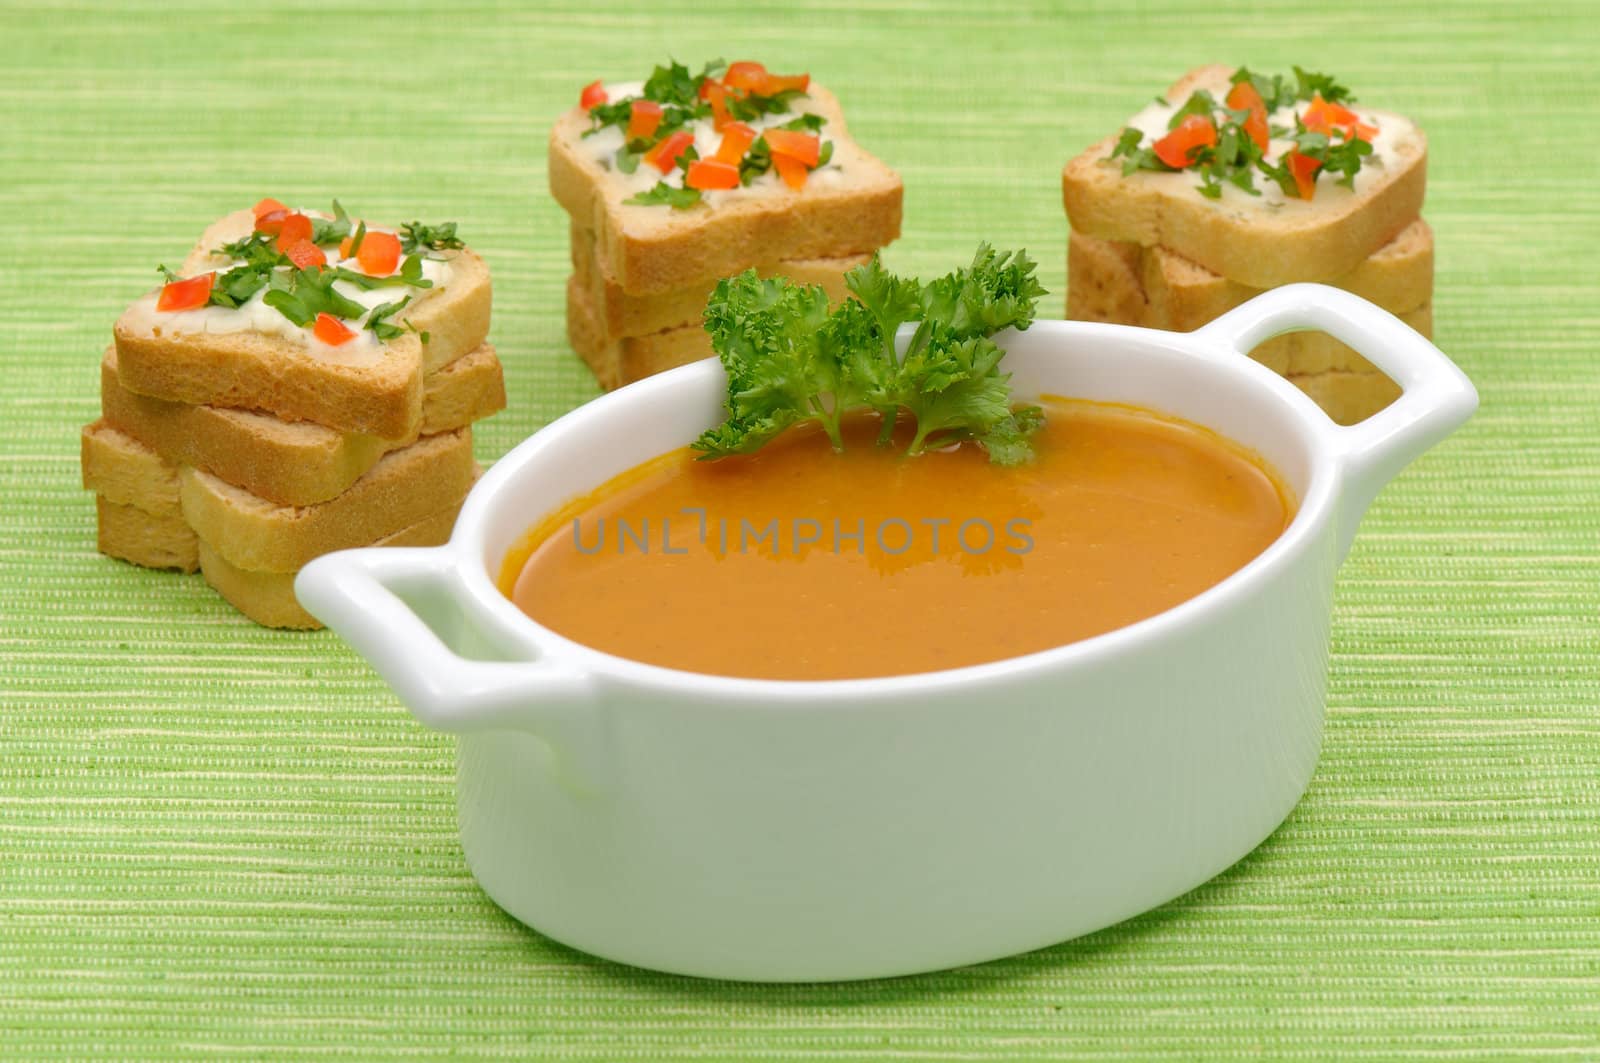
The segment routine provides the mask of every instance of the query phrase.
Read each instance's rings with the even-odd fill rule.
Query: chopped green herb
[[[1221,107],[1209,91],[1202,89],[1192,93],[1185,103],[1174,111],[1167,124],[1168,131],[1174,130],[1188,117],[1192,115],[1209,118]]]
[[[677,209],[687,209],[701,202],[701,194],[699,190],[686,187],[679,188],[669,185],[664,181],[659,181],[652,189],[637,194],[623,202],[634,205],[665,205]]]
[[[410,254],[420,249],[426,249],[438,251],[460,249],[466,245],[457,237],[457,223],[448,222],[437,225],[426,225],[420,222],[414,221],[400,227],[399,231],[403,253]]]
[[[337,244],[350,234],[351,228],[350,219],[339,201],[335,199],[332,204],[335,217],[332,221],[315,217],[311,217],[312,231],[311,241],[318,246]]]
[[[373,332],[376,338],[381,341],[387,341],[396,338],[405,332],[407,326],[393,324],[388,319],[405,307],[411,300],[412,296],[408,295],[397,301],[381,304],[372,310],[366,319],[365,327]]]
[[[786,130],[819,133],[826,121],[820,114],[807,112],[777,127]]]

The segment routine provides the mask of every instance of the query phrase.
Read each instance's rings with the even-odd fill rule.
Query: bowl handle
[[[527,653],[518,660],[480,660],[462,656],[449,647],[424,617],[449,612],[465,617],[450,549],[385,547],[346,550],[317,557],[302,568],[295,581],[295,594],[306,610],[346,640],[381,676],[422,723],[442,731],[461,733],[493,729],[513,729],[533,733],[548,742],[570,781],[587,787],[596,778],[596,689],[590,676]]]
[[[1398,384],[1403,394],[1387,407],[1353,426],[1339,426],[1323,415],[1315,421],[1342,471],[1337,544],[1341,560],[1347,553],[1363,515],[1380,490],[1408,464],[1466,422],[1477,407],[1479,396],[1467,376],[1436,346],[1392,314],[1348,292],[1321,284],[1286,284],[1248,301],[1200,328],[1194,335],[1221,343],[1244,355],[1266,340],[1286,332],[1311,329],[1328,333],[1370,361]]]

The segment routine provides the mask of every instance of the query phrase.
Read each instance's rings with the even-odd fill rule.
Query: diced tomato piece
[[[681,130],[666,137],[644,154],[644,160],[664,173],[671,173],[676,166],[679,158],[693,143],[694,136],[686,131]]]
[[[773,165],[783,182],[790,188],[796,191],[802,190],[806,183],[809,172],[805,164],[789,156],[775,153],[772,157]]]
[[[302,240],[309,240],[313,232],[313,228],[310,218],[303,214],[295,213],[284,219],[277,235],[277,247],[281,251],[288,246]]]
[[[1246,110],[1250,113],[1242,125],[1245,132],[1263,153],[1267,148],[1269,139],[1268,115],[1263,101],[1259,93],[1249,81],[1242,81],[1235,84],[1226,97],[1226,106],[1233,110]]]
[[[275,209],[261,214],[257,214],[255,220],[255,231],[274,236],[280,232],[284,223],[289,216],[289,212],[285,209]]]
[[[608,97],[600,80],[596,80],[585,86],[582,90],[580,96],[580,107],[587,111],[601,104],[608,102]]]
[[[203,307],[208,303],[215,279],[215,273],[205,273],[193,277],[168,283],[163,288],[156,305],[158,311],[181,311]]]
[[[357,260],[366,274],[373,276],[386,276],[392,274],[399,265],[402,249],[401,241],[395,233],[367,231],[357,252]]]
[[[688,187],[701,190],[716,190],[737,188],[740,184],[739,170],[737,165],[725,163],[716,159],[701,159],[690,162],[684,182]]]
[[[1378,132],[1376,127],[1362,123],[1356,113],[1341,105],[1325,101],[1319,94],[1315,94],[1301,118],[1301,122],[1308,131],[1331,135],[1336,129],[1347,138],[1370,141]]]
[[[820,137],[816,134],[780,129],[768,129],[762,133],[774,156],[787,156],[810,168],[817,166],[820,156]]]
[[[712,108],[714,129],[721,130],[734,120],[727,107],[727,89],[719,83],[712,82],[708,79],[702,86],[706,98]]]
[[[1316,173],[1322,166],[1321,162],[1295,151],[1290,151],[1284,157],[1296,184],[1299,199],[1310,201],[1314,198]]]
[[[647,100],[639,99],[632,102],[629,121],[626,133],[628,140],[648,139],[653,136],[662,119],[663,110],[660,104]]]
[[[308,239],[300,239],[285,245],[281,248],[282,253],[299,269],[321,268],[327,264],[327,258],[323,251]]]
[[[745,123],[739,122],[730,122],[722,128],[722,140],[714,157],[717,161],[735,166],[739,164],[746,152],[757,136],[756,131]]]
[[[705,77],[701,82],[697,91],[697,95],[700,100],[708,100],[714,87],[722,87],[722,83],[718,79],[710,77]]]
[[[723,77],[723,83],[729,88],[748,93],[766,94],[760,91],[765,87],[768,76],[766,69],[762,64],[753,62],[735,62],[729,66]]]
[[[1320,94],[1316,92],[1302,117],[1302,123],[1310,130],[1326,133],[1333,127],[1355,125],[1358,121],[1358,116],[1343,105],[1326,102]]]
[[[313,332],[317,339],[330,346],[339,346],[355,338],[356,333],[337,318],[323,311],[317,315],[313,327]]]
[[[766,96],[776,95],[782,92],[789,91],[806,92],[809,87],[809,74],[789,75],[778,75],[769,73],[766,78],[763,89],[760,94]]]
[[[781,75],[770,73],[762,64],[751,62],[737,62],[730,66],[724,76],[724,84],[730,89],[745,93],[768,97],[787,91],[806,92],[809,87],[809,74]]]
[[[339,248],[339,258],[344,259],[350,257],[350,251],[353,241],[353,236],[346,236],[340,241]]]
[[[1193,164],[1192,153],[1202,147],[1214,146],[1217,141],[1216,127],[1210,118],[1199,115],[1189,115],[1171,132],[1153,143],[1153,151],[1160,160],[1175,169],[1183,169]]]
[[[283,212],[286,216],[289,208],[280,201],[274,198],[268,197],[258,201],[253,208],[253,215],[258,219],[265,214],[276,212]]]

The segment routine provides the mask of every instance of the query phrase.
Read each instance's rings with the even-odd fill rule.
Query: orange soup
[[[845,450],[835,453],[822,432],[794,428],[755,454],[707,463],[685,448],[646,462],[540,520],[505,563],[500,586],[527,615],[568,638],[626,658],[701,673],[779,679],[829,679],[897,675],[967,666],[1047,649],[1122,627],[1191,598],[1251,561],[1281,534],[1293,513],[1284,490],[1259,460],[1205,429],[1131,408],[1050,400],[1030,464],[997,467],[972,443],[908,459],[901,450],[873,446],[878,424],[866,417],[847,423]]]

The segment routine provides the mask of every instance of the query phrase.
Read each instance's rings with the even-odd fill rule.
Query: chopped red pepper
[[[806,183],[809,172],[805,164],[789,156],[775,153],[771,156],[774,167],[785,184],[790,188],[796,191],[802,190]]]
[[[308,239],[299,239],[282,246],[280,251],[299,269],[321,268],[327,264],[327,258],[323,251]]]
[[[269,197],[258,200],[253,209],[253,215],[258,219],[265,214],[276,212],[288,213],[288,207],[280,201],[274,198]]]
[[[701,90],[704,97],[710,104],[713,114],[713,129],[721,130],[733,120],[727,106],[727,90],[723,85],[707,79],[702,85]]]
[[[688,187],[701,190],[713,190],[737,188],[740,184],[740,177],[737,165],[729,164],[716,159],[701,159],[690,162],[684,182]]]
[[[587,111],[601,104],[608,102],[608,97],[600,80],[596,80],[583,88],[580,95],[580,107]]]
[[[295,213],[284,219],[278,232],[276,243],[280,251],[290,245],[303,240],[310,240],[313,230],[310,218],[303,214]]]
[[[339,346],[355,338],[356,333],[337,318],[325,312],[317,314],[313,327],[313,332],[317,339],[331,346]]]
[[[1362,123],[1356,113],[1339,104],[1326,102],[1319,93],[1314,95],[1311,102],[1301,117],[1301,122],[1308,131],[1330,135],[1336,129],[1349,139],[1361,139],[1370,142],[1377,132],[1375,127]]]
[[[764,90],[759,94],[769,96],[788,91],[806,92],[809,87],[809,74],[789,75],[777,75],[769,73],[765,83]]]
[[[662,121],[663,110],[660,104],[647,100],[639,99],[632,102],[629,121],[626,133],[628,140],[650,139]]]
[[[1283,157],[1297,186],[1298,198],[1309,201],[1313,199],[1315,192],[1315,179],[1317,171],[1321,168],[1322,163],[1297,151],[1290,151]]]
[[[214,284],[215,274],[205,273],[193,277],[168,283],[163,288],[156,305],[157,311],[181,311],[202,307],[207,304]]]
[[[722,81],[729,89],[765,97],[774,96],[786,91],[806,92],[809,87],[809,74],[779,75],[769,72],[762,64],[753,62],[737,62],[730,65]]]
[[[713,157],[720,162],[735,166],[740,163],[746,152],[757,136],[756,131],[745,123],[739,122],[730,122],[722,128],[722,139],[718,149]]]
[[[751,93],[766,95],[762,91],[769,76],[764,65],[755,62],[741,61],[730,65],[724,75],[723,82],[729,88]]]
[[[392,233],[368,231],[365,235],[360,246],[357,250],[357,259],[364,272],[372,276],[387,276],[393,273],[399,264],[402,250],[402,246],[398,236]]]
[[[285,221],[289,216],[287,209],[273,209],[257,214],[255,218],[255,231],[269,235],[275,235],[280,232]]]
[[[768,129],[762,133],[774,156],[787,156],[809,168],[814,167],[818,164],[820,156],[820,137],[816,134],[780,129]]]
[[[1181,170],[1194,163],[1193,154],[1197,149],[1215,145],[1217,141],[1216,127],[1210,118],[1199,115],[1189,115],[1176,128],[1153,144],[1153,151],[1162,162],[1175,169]]]
[[[1259,93],[1249,81],[1242,81],[1235,84],[1226,97],[1226,106],[1233,110],[1248,110],[1249,114],[1242,126],[1245,132],[1262,152],[1267,150],[1269,138],[1268,115],[1262,98]]]
[[[676,166],[679,158],[694,142],[693,134],[681,130],[666,137],[644,154],[644,160],[657,168],[663,173],[671,173]]]

